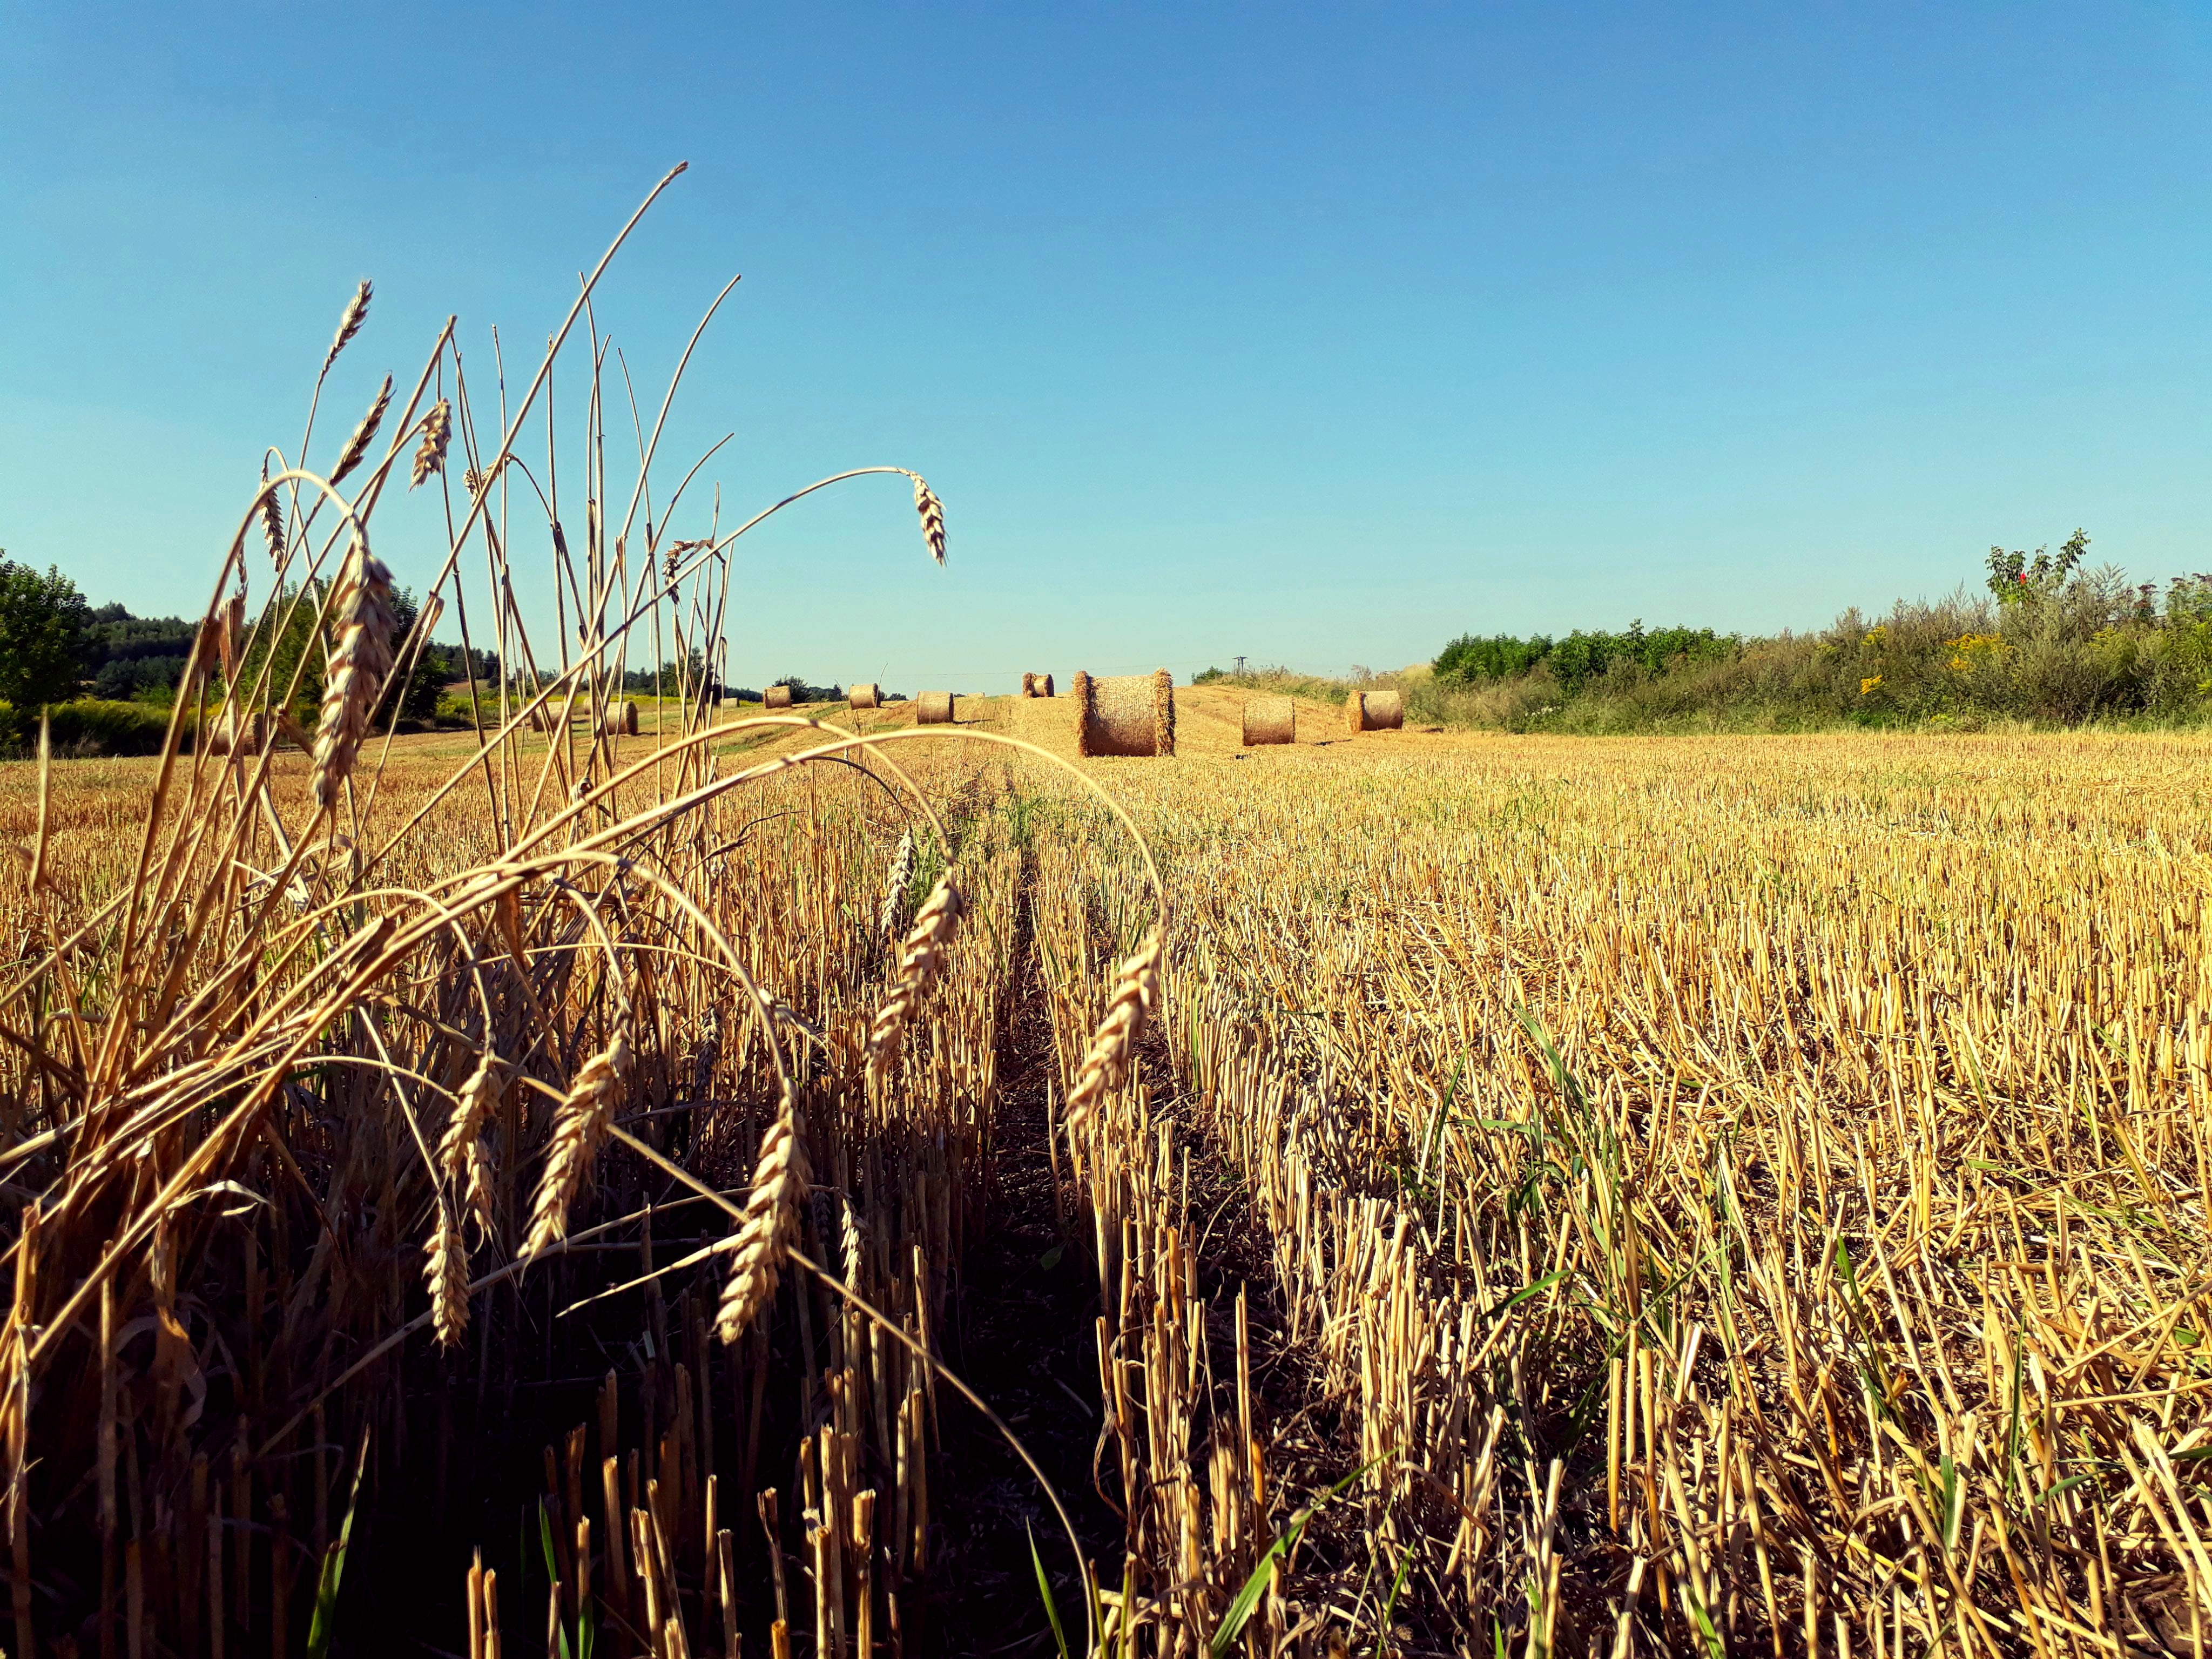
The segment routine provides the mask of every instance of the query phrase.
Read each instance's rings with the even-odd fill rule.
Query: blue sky
[[[716,437],[726,519],[842,466],[891,462],[921,470],[947,501],[953,563],[927,564],[901,483],[872,479],[800,505],[761,532],[740,582],[732,672],[999,690],[1024,669],[1192,669],[1240,653],[1322,671],[1425,659],[1454,633],[1682,622],[1765,631],[1976,580],[1985,548],[2057,544],[2078,523],[2138,579],[2212,567],[2212,19],[2201,6],[847,7],[32,6],[0,3],[0,546],[143,612],[198,610],[266,441],[292,447],[335,315],[358,277],[377,283],[371,325],[334,374],[319,428],[326,453],[388,368],[410,381],[452,313],[481,399],[499,325],[514,386],[610,235],[665,168],[690,161],[603,283],[597,309],[651,405],[701,309],[731,272],[745,277],[696,357],[663,448],[662,493]],[[386,509],[379,550],[411,581],[434,568],[436,519],[421,497]],[[517,552],[543,588],[547,556],[525,538]]]

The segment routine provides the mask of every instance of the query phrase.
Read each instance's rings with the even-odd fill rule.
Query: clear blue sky
[[[266,441],[292,446],[335,314],[358,277],[378,284],[371,326],[334,375],[322,428],[335,441],[387,368],[410,380],[451,312],[481,392],[498,323],[514,366],[543,340],[611,232],[668,165],[691,163],[610,273],[598,312],[650,397],[719,283],[745,275],[695,362],[663,455],[679,463],[734,430],[714,469],[738,513],[843,465],[894,461],[924,471],[948,502],[953,564],[927,565],[900,481],[871,480],[787,514],[745,582],[732,672],[999,690],[1023,669],[1192,669],[1240,653],[1322,670],[1425,659],[1453,633],[1686,622],[1764,631],[1974,580],[1987,545],[2057,544],[2078,523],[2138,579],[2212,567],[2212,15],[2162,5],[750,7],[33,5],[0,3],[0,546],[144,613],[198,609]],[[379,550],[418,582],[436,553],[421,509],[388,512]]]

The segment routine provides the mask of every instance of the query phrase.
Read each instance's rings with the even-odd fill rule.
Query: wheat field
[[[7,1652],[155,1659],[303,1655],[1000,1656],[2106,1655],[2206,1654],[2212,1583],[2206,1232],[2210,741],[2185,735],[1571,739],[1363,731],[1309,703],[1295,744],[1241,749],[1243,692],[1178,689],[1152,757],[1085,757],[1080,698],[959,697],[957,722],[920,727],[913,703],[754,711],[714,695],[744,532],[817,489],[888,474],[910,483],[924,556],[948,556],[946,506],[903,466],[836,472],[732,526],[638,434],[637,477],[607,477],[607,346],[593,318],[580,442],[556,443],[538,398],[619,237],[527,381],[477,401],[450,324],[412,384],[389,375],[342,442],[271,453],[217,573],[161,757],[0,763],[0,1146],[9,1317],[0,1346]],[[397,738],[386,696],[438,627],[497,653],[502,683],[466,686],[469,730]],[[630,659],[681,667],[627,731]],[[321,366],[369,349],[363,283]],[[426,584],[407,628],[376,539]],[[535,649],[518,590],[559,596]]]
[[[1036,1650],[1127,1653],[2195,1652],[2208,1611],[2203,1251],[2208,744],[2185,738],[1516,740],[1387,732],[1240,752],[1237,693],[1182,690],[1177,760],[1083,762],[1158,860],[1165,903],[1105,804],[1012,737],[1072,757],[1073,715],[1050,703],[996,698],[924,760],[906,714],[872,730],[945,829],[859,772],[782,768],[828,734],[799,727],[704,763],[767,769],[743,807],[651,830],[642,787],[673,745],[622,738],[641,852],[605,863],[580,830],[532,860],[505,847],[488,803],[454,804],[301,956],[225,985],[211,939],[185,958],[160,1030],[121,1042],[104,1102],[82,1080],[100,1060],[97,946],[40,947],[130,888],[123,825],[143,823],[155,762],[57,768],[40,896],[11,872],[8,1158],[21,1204],[10,1434],[25,1501],[10,1514],[19,1644],[155,1654],[305,1648],[348,1512],[354,1516],[325,1641],[405,1632],[440,1650],[855,1653]],[[789,1253],[733,1342],[720,1340],[761,1150],[787,1116],[803,1169],[769,1222]],[[629,1051],[599,1145],[556,1238],[526,1243],[579,1078],[619,1040]],[[1090,1077],[1123,964],[1159,926],[1159,969],[1126,1064]],[[453,738],[396,746],[377,813],[400,819],[456,766]],[[0,778],[0,826],[17,847],[37,835],[36,767]],[[947,872],[960,901],[938,945],[900,947]],[[270,796],[305,805],[309,758],[279,750]],[[454,1129],[484,1054],[499,1066],[467,1146]],[[242,870],[210,931],[234,928],[255,886]],[[787,1051],[729,981],[743,968]]]

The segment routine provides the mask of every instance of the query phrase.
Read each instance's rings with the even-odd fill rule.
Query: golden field
[[[963,699],[952,732],[916,732],[908,704],[858,717],[881,744],[802,766],[821,729],[594,739],[418,738],[367,747],[341,809],[319,820],[304,754],[179,760],[155,811],[156,761],[57,763],[40,853],[39,768],[0,768],[7,981],[0,1054],[16,1299],[6,1365],[13,1646],[107,1654],[363,1651],[404,1634],[441,1652],[918,1654],[2201,1653],[2212,1618],[2212,1374],[2204,1279],[2212,741],[2185,737],[1550,739],[1344,732],[1339,710],[1303,704],[1295,748],[1240,750],[1237,691],[1181,688],[1175,758],[1078,760],[1068,700]]]

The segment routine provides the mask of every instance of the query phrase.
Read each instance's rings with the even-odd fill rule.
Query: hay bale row
[[[877,709],[881,706],[879,687],[875,682],[854,684],[848,694],[849,708],[855,711]]]
[[[1151,675],[1096,678],[1079,672],[1071,690],[1078,708],[1078,747],[1079,755],[1164,757],[1175,755],[1175,714],[1172,676],[1164,668]]]
[[[1258,696],[1246,700],[1242,708],[1242,742],[1247,746],[1294,744],[1296,738],[1296,703],[1291,696]]]
[[[793,707],[793,693],[790,686],[783,684],[767,686],[763,695],[764,711],[787,710]]]
[[[1025,673],[1023,677],[1021,696],[1050,698],[1055,696],[1054,676],[1049,673]]]
[[[1404,707],[1402,694],[1395,690],[1352,691],[1346,700],[1347,728],[1352,732],[1403,729]]]
[[[923,692],[916,701],[916,718],[918,725],[944,725],[955,723],[955,696],[949,692]]]

